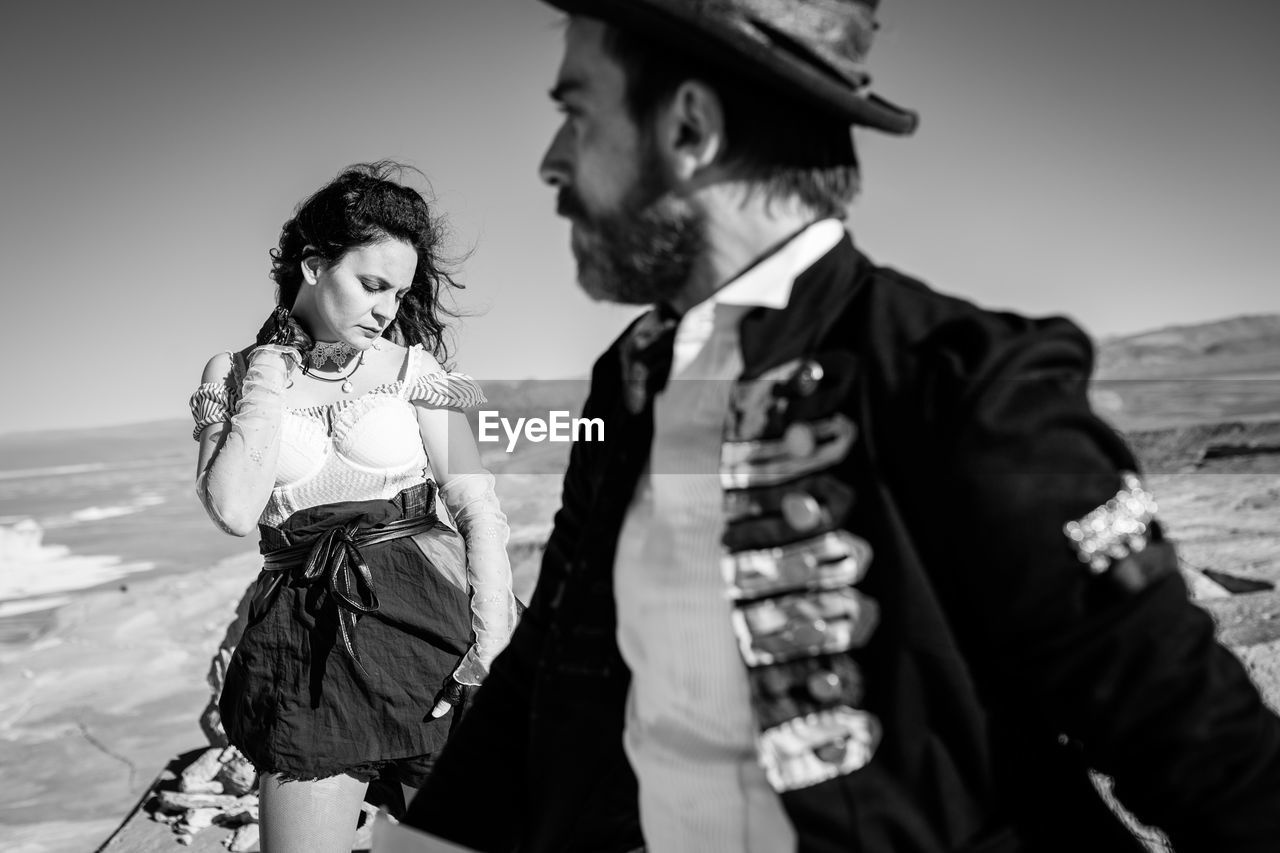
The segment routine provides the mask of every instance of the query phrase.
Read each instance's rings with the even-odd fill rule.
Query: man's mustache
[[[582,219],[586,219],[588,215],[585,206],[579,196],[571,189],[566,187],[558,190],[556,201],[556,214],[561,217]]]

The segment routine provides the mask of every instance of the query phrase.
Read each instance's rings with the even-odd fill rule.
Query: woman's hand
[[[440,496],[452,515],[466,543],[467,555],[467,579],[470,590],[473,643],[453,676],[463,684],[480,684],[488,672],[489,666],[506,645],[515,629],[517,610],[512,588],[510,561],[506,548],[509,536],[509,526],[495,494],[495,477],[485,469],[451,476],[441,484]]]
[[[303,355],[310,350],[314,343],[300,325],[292,316],[290,311],[282,306],[277,306],[269,316],[259,331],[256,340],[257,346],[274,345],[293,348]]]
[[[451,674],[445,680],[445,684],[437,695],[435,703],[430,715],[433,719],[441,717],[447,713],[454,707],[461,707],[467,697],[469,687],[458,682]]]

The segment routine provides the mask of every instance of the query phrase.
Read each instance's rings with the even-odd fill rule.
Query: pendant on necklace
[[[349,379],[342,382],[340,389],[343,393],[350,394],[353,390],[353,385]]]

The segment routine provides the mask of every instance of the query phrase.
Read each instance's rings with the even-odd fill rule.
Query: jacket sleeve
[[[1212,619],[1188,599],[1173,550],[1155,525],[1148,546],[1098,572],[1079,559],[1063,528],[1103,505],[1121,489],[1121,472],[1138,468],[1123,440],[1091,411],[1085,394],[1093,357],[1088,339],[1067,320],[1034,321],[983,313],[943,327],[930,345],[931,400],[940,401],[924,418],[935,441],[932,512],[953,556],[951,609],[987,683],[1003,684],[1002,695],[1016,697],[1016,710],[1079,745],[1090,766],[1115,778],[1115,794],[1140,819],[1165,831],[1179,853],[1274,851],[1280,844],[1280,720],[1266,708],[1239,661],[1215,640]]]
[[[410,806],[404,822],[413,827],[481,851],[511,851],[517,847],[528,819],[529,785],[538,783],[537,768],[528,768],[529,735],[535,677],[555,605],[554,600],[562,586],[590,502],[593,442],[574,442],[563,483],[561,507],[555,516],[553,530],[544,552],[535,591],[506,648],[495,659],[483,684],[479,687],[437,761],[432,773]],[[596,404],[589,394],[582,417],[599,417]],[[598,362],[594,377],[599,378],[601,366]]]

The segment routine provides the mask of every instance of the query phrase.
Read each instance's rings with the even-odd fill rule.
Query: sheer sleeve
[[[457,410],[472,408],[487,401],[479,385],[468,375],[446,371],[419,345],[410,351],[409,377],[403,388],[405,398],[428,409],[447,409],[453,412],[438,412],[428,417],[445,418],[436,428],[424,427],[424,446],[432,444],[431,434],[447,436],[442,445],[427,448],[429,458],[438,461],[448,455],[439,495],[453,517],[466,545],[466,567],[472,615],[473,644],[452,676],[461,684],[478,685],[483,681],[493,660],[508,642],[517,622],[517,605],[513,594],[510,563],[506,548],[510,529],[496,495],[494,474],[482,468],[470,433]],[[449,418],[457,418],[451,430]]]
[[[511,568],[506,548],[509,536],[509,526],[496,497],[493,475],[488,470],[456,476],[442,487],[441,496],[456,519],[467,546],[467,577],[469,586],[474,642],[453,676],[459,683],[474,685],[482,682],[492,662],[507,644],[516,625],[517,611],[512,586]]]
[[[241,372],[234,356],[222,377],[223,389],[217,389],[220,358],[212,360],[191,403],[201,445],[195,491],[213,521],[226,532],[243,537],[254,531],[274,484],[285,390],[298,363],[298,351],[273,344],[252,349]]]

